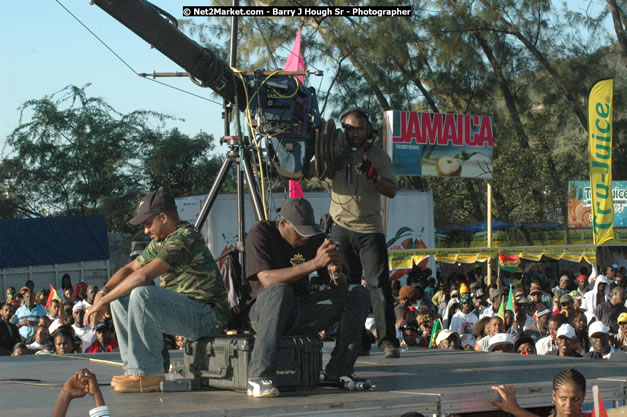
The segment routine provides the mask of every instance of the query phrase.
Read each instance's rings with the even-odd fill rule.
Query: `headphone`
[[[340,123],[345,130],[347,128],[344,124],[344,120],[349,114],[353,113],[357,113],[361,116],[366,118],[367,122],[367,140],[375,139],[377,133],[374,127],[370,121],[370,113],[367,111],[359,107],[353,107],[344,111],[340,114],[339,119]]]

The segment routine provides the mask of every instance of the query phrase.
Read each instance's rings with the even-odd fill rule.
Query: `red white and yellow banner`
[[[612,123],[613,101],[613,79],[598,81],[590,90],[588,104],[589,146],[591,195],[592,201],[592,217],[593,239],[595,245],[600,245],[614,238],[614,210],[611,186],[612,182]]]

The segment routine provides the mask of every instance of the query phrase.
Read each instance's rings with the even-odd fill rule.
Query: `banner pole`
[[[492,192],[492,188],[491,181],[487,179],[487,247],[490,248],[492,247],[492,204],[491,200]],[[490,257],[488,257],[487,266],[487,274],[488,280],[487,285],[488,287],[492,284],[492,280],[491,271],[492,273],[491,261],[492,261]]]

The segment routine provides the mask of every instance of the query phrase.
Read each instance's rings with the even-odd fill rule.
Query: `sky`
[[[184,121],[169,122],[167,127],[178,127],[182,132],[191,136],[202,130],[213,135],[217,140],[223,133],[221,98],[214,95],[211,90],[198,87],[186,78],[168,78],[161,81],[217,102],[213,103],[169,88],[137,76],[109,51],[55,0],[35,1],[3,1],[0,18],[0,53],[3,61],[0,71],[0,157],[2,157],[5,138],[19,125],[19,105],[30,99],[38,99],[58,91],[71,84],[81,87],[88,83],[87,94],[104,98],[117,111],[125,114],[138,109],[151,110],[171,115]],[[88,0],[60,0],[66,7],[102,39],[136,71],[150,73],[154,71],[171,72],[183,70],[132,32],[95,5],[90,7]],[[168,11],[178,18],[182,18],[181,7],[167,6]]]
[[[0,158],[6,156],[5,139],[19,124],[18,106],[30,99],[38,99],[58,91],[70,84],[81,86],[91,82],[87,95],[102,97],[119,112],[126,113],[141,109],[160,112],[185,120],[169,122],[168,127],[178,127],[182,132],[191,136],[202,130],[213,135],[217,139],[223,135],[221,98],[214,95],[211,90],[198,87],[186,78],[167,78],[160,81],[220,103],[214,103],[155,83],[137,76],[96,39],[55,0],[35,1],[3,1],[0,14],[0,52],[3,61],[0,67]],[[152,49],[140,38],[96,6],[90,6],[88,0],[59,0],[118,54],[137,72],[151,73],[155,71],[170,72],[183,70],[156,50]],[[182,18],[182,0],[155,2],[177,18]],[[593,8],[603,7],[604,0],[568,0],[569,6],[584,9],[589,5]],[[217,152],[225,152],[227,148],[221,147]]]

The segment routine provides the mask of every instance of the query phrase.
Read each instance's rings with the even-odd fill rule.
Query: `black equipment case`
[[[197,389],[203,386],[240,391],[247,391],[248,367],[254,342],[254,335],[239,335],[210,338],[203,338],[197,341],[186,341],[184,347],[184,361],[183,377],[193,380],[192,386]],[[319,384],[322,359],[321,349],[323,344],[318,337],[301,337],[287,336],[279,339],[278,345],[276,375],[272,380],[276,387],[283,390],[312,389]]]

